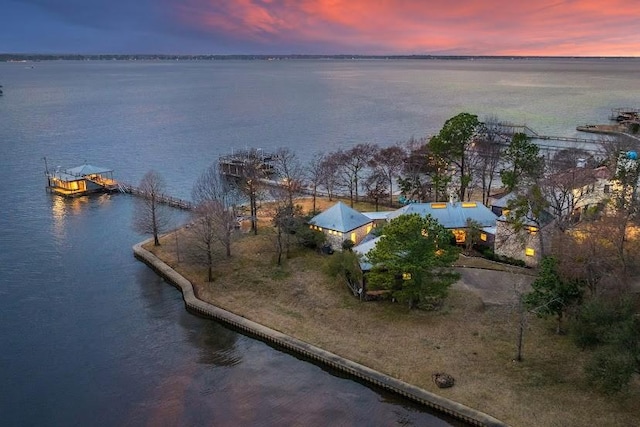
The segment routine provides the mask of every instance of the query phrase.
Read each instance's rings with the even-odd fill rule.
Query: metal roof
[[[330,208],[312,218],[309,222],[311,224],[319,227],[341,232],[348,232],[355,229],[372,222],[372,220],[361,213],[351,208],[342,202],[338,202]]]
[[[79,176],[85,176],[95,174],[99,174],[113,172],[113,170],[87,164],[84,165],[68,169],[67,168],[64,172],[70,175],[78,177]]]
[[[481,203],[469,202],[457,202],[453,203],[447,202],[442,202],[438,203],[417,203],[407,205],[395,211],[388,215],[388,219],[391,220],[402,215],[416,213],[422,216],[430,215],[447,229],[460,228],[465,228],[468,220],[476,221],[482,227],[491,227],[496,225],[497,216],[491,210]]]
[[[367,271],[371,270],[373,266],[368,260],[367,255],[376,245],[382,236],[379,236],[369,240],[351,248],[359,257],[359,262],[360,266],[363,271]]]

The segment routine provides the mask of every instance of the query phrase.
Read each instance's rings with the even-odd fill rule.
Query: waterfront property
[[[118,184],[113,178],[113,170],[93,165],[85,164],[77,167],[61,170],[57,170],[53,172],[46,171],[47,181],[47,189],[53,193],[69,197],[80,196],[92,193],[114,191],[118,188]]]

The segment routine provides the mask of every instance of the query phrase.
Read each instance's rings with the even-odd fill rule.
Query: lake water
[[[368,141],[383,145],[436,133],[447,118],[463,111],[528,125],[542,134],[576,137],[575,125],[605,122],[612,107],[638,107],[640,91],[639,60],[566,60],[368,61],[67,62],[0,63],[0,83],[5,87],[0,102],[0,413],[3,425],[322,425],[448,425],[421,408],[328,371],[186,312],[179,292],[162,282],[152,271],[134,259],[130,247],[141,238],[130,229],[133,202],[129,196],[113,195],[67,200],[45,193],[44,156],[51,166],[74,167],[86,162],[115,169],[117,179],[135,184],[151,168],[165,177],[170,193],[187,199],[196,177],[220,155],[246,146],[271,150],[281,146],[293,148],[304,161],[317,153]]]

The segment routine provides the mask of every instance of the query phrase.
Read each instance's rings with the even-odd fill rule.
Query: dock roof
[[[114,170],[101,167],[88,164],[85,164],[80,166],[72,168],[66,169],[64,172],[67,174],[78,177],[79,176],[84,176],[96,174],[100,174],[113,172]]]

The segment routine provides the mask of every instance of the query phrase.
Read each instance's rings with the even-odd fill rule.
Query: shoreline
[[[156,256],[142,247],[149,239],[132,246],[135,258],[144,263],[165,279],[172,285],[180,290],[187,310],[196,314],[219,321],[236,329],[268,343],[273,344],[314,361],[338,370],[372,385],[379,387],[462,421],[478,426],[506,426],[506,424],[494,418],[489,415],[394,378],[295,338],[259,324],[196,298],[192,283],[178,273]]]

